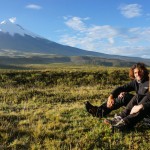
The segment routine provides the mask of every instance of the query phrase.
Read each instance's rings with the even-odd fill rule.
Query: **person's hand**
[[[107,105],[108,108],[112,108],[114,104],[114,99],[112,95],[111,94],[108,98]]]
[[[124,97],[125,96],[125,92],[121,92],[118,96],[119,99],[120,97],[120,99]]]
[[[139,105],[135,105],[131,110],[130,114],[133,114],[139,112],[142,108],[143,110],[143,105],[141,104]]]

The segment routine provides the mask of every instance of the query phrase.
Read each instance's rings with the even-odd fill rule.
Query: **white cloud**
[[[9,21],[13,23],[17,22],[16,21],[16,17],[11,17],[13,18],[9,18]]]
[[[73,17],[70,19],[69,20],[66,16],[65,19],[68,19],[65,23],[67,26],[75,30],[80,31],[84,31],[86,28],[85,23],[84,25],[83,20],[87,20],[87,18],[82,18],[84,19],[77,17]]]
[[[116,55],[131,56],[146,58],[150,58],[150,54],[149,53],[150,47],[140,46],[119,46],[121,47],[117,46],[119,47],[109,47],[107,50],[114,52],[112,54]]]
[[[108,40],[110,44],[114,44],[114,39],[112,38],[108,38]]]
[[[126,41],[127,39],[129,44],[130,42],[131,44],[141,42],[150,42],[150,35],[149,37],[150,33],[150,27],[145,27],[141,28],[143,27],[139,28],[141,27],[137,27],[135,28],[129,28],[127,32],[128,33],[125,33],[124,32],[124,36],[126,34]]]
[[[38,5],[34,4],[30,4],[25,7],[29,9],[33,9],[37,10],[42,9],[42,7]]]
[[[63,35],[61,38],[60,42],[61,40],[61,42],[67,44],[65,45],[74,46],[72,47],[77,46],[78,42],[78,39],[77,38],[72,36],[72,37],[68,35]]]
[[[128,5],[124,5],[119,7],[120,11],[121,9],[121,14],[127,18],[131,18],[138,17],[142,15],[142,12],[141,5],[137,4],[130,4]]]
[[[69,32],[65,31],[65,34],[61,36],[61,38],[59,42],[63,44],[68,45],[86,50],[101,52],[109,54],[123,55],[130,56],[145,57],[150,55],[149,52],[150,48],[149,44],[150,40],[150,27],[145,27],[123,28],[116,28],[112,26],[108,25],[102,25],[104,26],[96,25],[90,25],[86,24],[86,20],[83,18],[75,17],[71,17],[73,18],[65,18],[65,24],[71,29]]]
[[[90,18],[86,17],[88,18],[71,17],[73,18],[64,17],[66,26],[72,29],[72,31],[77,31],[73,34],[74,36],[68,34],[67,36],[65,33],[65,35],[61,37],[60,42],[67,45],[78,47],[88,50],[91,50],[100,49],[101,45],[104,45],[105,42],[106,46],[108,44],[114,44],[115,42],[115,38],[117,34],[118,36],[118,31],[114,28],[108,25],[100,26],[92,25],[94,26],[89,27],[86,25],[84,21],[88,20]]]
[[[96,39],[111,38],[115,37],[117,34],[117,30],[116,29],[111,27],[112,26],[106,25],[102,26],[93,26],[86,29],[86,35],[93,38],[94,39],[95,38]]]

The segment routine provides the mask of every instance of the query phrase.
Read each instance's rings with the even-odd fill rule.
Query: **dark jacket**
[[[149,96],[147,95],[149,88],[149,79],[144,79],[140,82],[142,83],[139,83],[135,80],[133,80],[127,84],[124,85],[116,88],[117,89],[113,90],[111,94],[112,94],[114,98],[116,98],[120,92],[130,92],[135,91],[138,96],[139,101],[146,96]],[[150,108],[150,95],[148,98],[149,100],[147,102],[143,103],[144,108]]]
[[[147,101],[144,103],[142,103],[144,108],[145,109],[146,109],[150,110],[150,92],[147,92],[146,97],[147,95]]]
[[[149,80],[147,79],[143,80],[142,79],[141,83],[139,83],[135,80],[133,80],[127,84],[124,85],[116,88],[117,89],[113,90],[111,94],[112,94],[115,99],[119,94],[121,92],[130,92],[135,91],[136,93],[137,94],[143,96],[145,96],[148,91],[149,85]]]

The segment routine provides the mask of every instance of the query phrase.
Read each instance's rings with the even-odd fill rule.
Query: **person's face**
[[[143,70],[138,70],[140,69],[136,68],[134,70],[134,75],[136,80],[139,81],[142,79],[143,75]]]

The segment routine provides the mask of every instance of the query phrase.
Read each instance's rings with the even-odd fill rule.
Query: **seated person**
[[[148,91],[149,85],[148,69],[146,67],[144,63],[137,63],[130,68],[129,72],[129,76],[132,80],[132,81],[122,86],[118,87],[114,90],[112,92],[108,98],[107,102],[103,104],[99,107],[91,105],[89,102],[86,102],[85,106],[87,111],[94,116],[101,118],[101,117],[105,116],[111,112],[111,111],[116,109],[124,105],[129,104],[126,106],[131,105],[132,102],[138,100],[137,104],[134,105],[137,105],[145,97]],[[136,93],[136,95],[134,96],[128,93],[133,91],[137,92]],[[113,119],[114,120],[118,120],[116,119],[121,118],[119,121],[121,120],[123,116],[121,115]],[[126,114],[130,113],[130,112],[132,108],[128,109],[128,106],[127,109],[126,109],[128,113]],[[120,98],[120,92],[122,96]]]

